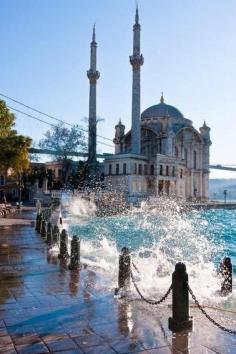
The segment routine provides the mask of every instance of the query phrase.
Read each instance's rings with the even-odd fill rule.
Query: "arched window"
[[[188,152],[186,147],[184,150],[184,158],[187,164]]]
[[[127,170],[127,166],[126,163],[123,163],[123,174],[125,175]]]
[[[154,165],[151,165],[150,170],[150,174],[153,175],[154,175]]]
[[[195,150],[193,153],[193,159],[194,169],[198,168],[197,167],[197,153]]]
[[[162,177],[163,173],[163,165],[160,165],[160,174]]]
[[[178,158],[178,149],[179,148],[175,147],[175,157]]]

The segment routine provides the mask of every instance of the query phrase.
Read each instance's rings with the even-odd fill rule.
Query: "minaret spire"
[[[97,162],[96,157],[96,145],[97,131],[96,122],[97,124],[96,117],[97,119],[96,110],[96,85],[98,78],[99,80],[100,74],[96,69],[96,60],[97,44],[95,40],[95,25],[94,23],[92,37],[92,41],[90,45],[90,68],[87,72],[87,76],[89,80],[90,85],[89,96],[89,126],[88,149],[88,162],[90,166],[94,166]]]
[[[139,15],[138,8],[138,4],[136,4],[136,11],[135,20],[135,24],[139,24]]]
[[[140,108],[140,98],[141,94],[140,81],[140,68],[143,64],[144,60],[142,54],[140,54],[140,35],[141,27],[139,23],[139,17],[138,8],[136,5],[135,23],[133,27],[133,54],[130,58],[130,63],[132,66],[133,70],[132,93],[132,118],[131,141],[131,152],[135,154],[140,154],[141,150],[141,129]]]

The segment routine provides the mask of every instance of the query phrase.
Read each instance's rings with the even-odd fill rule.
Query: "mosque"
[[[158,197],[163,195],[174,196],[186,200],[207,200],[209,195],[208,191],[209,177],[209,152],[211,144],[210,135],[210,129],[205,122],[199,130],[195,129],[191,120],[186,118],[177,108],[166,103],[162,94],[159,103],[147,108],[141,114],[140,110],[141,90],[140,79],[141,67],[144,63],[144,59],[140,49],[140,28],[138,8],[136,8],[135,21],[133,28],[133,53],[130,57],[130,63],[132,67],[133,80],[132,85],[132,115],[131,130],[126,132],[125,127],[120,120],[115,127],[115,136],[114,140],[115,150],[114,154],[105,158],[104,165],[105,184],[107,189],[124,193],[129,201],[140,200],[152,196]],[[91,49],[90,69],[87,73],[90,83],[89,118],[89,153],[88,162],[92,169],[97,164],[96,157],[96,84],[100,75],[96,68],[96,52],[97,44],[95,40],[95,30],[94,28]]]

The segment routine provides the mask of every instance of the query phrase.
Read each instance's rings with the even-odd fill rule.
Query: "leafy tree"
[[[45,133],[45,137],[39,143],[40,148],[51,150],[57,154],[52,154],[53,158],[63,163],[62,174],[63,182],[66,183],[68,178],[68,173],[70,170],[72,165],[72,161],[68,157],[74,152],[86,152],[86,144],[84,134],[81,130],[78,125],[75,125],[70,128],[68,128],[63,125],[59,124],[60,125],[54,126],[50,130]]]
[[[16,131],[13,129],[15,122],[15,115],[9,111],[4,101],[0,100],[0,167],[2,172],[6,173],[7,170],[11,169],[12,174],[18,175],[23,173],[29,166],[29,159],[28,150],[31,144],[31,139],[28,137],[22,135],[18,135]]]
[[[7,107],[5,101],[1,100],[0,101],[0,137],[2,138],[10,136],[8,135],[16,134],[16,131],[12,130],[12,129],[15,124],[15,115],[12,113],[10,111]]]

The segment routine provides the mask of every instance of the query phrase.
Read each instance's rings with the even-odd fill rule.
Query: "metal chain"
[[[196,298],[196,297],[191,289],[187,283],[188,290],[192,297],[196,305],[209,321],[211,322],[220,329],[233,335],[236,335],[236,331],[234,330],[229,329],[223,326],[218,323],[212,318],[210,316],[203,308],[200,304]]]
[[[163,297],[159,300],[152,300],[145,298],[139,289],[135,281],[134,276],[131,270],[131,278],[135,288],[137,292],[138,293],[142,300],[151,305],[158,305],[160,304],[167,298],[170,293],[172,289],[172,284],[169,288]]]
[[[141,273],[137,267],[134,263],[133,261],[132,264],[132,265],[139,275],[140,273],[141,275]]]

